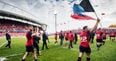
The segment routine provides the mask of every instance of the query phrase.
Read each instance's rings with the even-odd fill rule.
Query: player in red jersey
[[[25,61],[26,58],[29,53],[32,53],[33,56],[35,61],[37,61],[37,58],[35,50],[34,52],[33,39],[32,34],[32,30],[31,30],[27,32],[26,36],[27,40],[26,45],[26,52],[23,57],[22,60],[23,61]]]
[[[67,46],[69,41],[69,32],[65,32],[65,42],[66,40],[65,46]]]
[[[115,34],[116,36],[115,32],[111,32],[110,35],[110,40],[115,41]]]
[[[69,41],[70,41],[68,49],[69,48],[70,50],[70,48],[74,48],[73,47],[74,35],[72,32],[73,31],[70,31],[69,36]]]
[[[77,61],[81,61],[81,59],[84,53],[86,53],[87,57],[87,61],[91,61],[90,60],[91,49],[89,44],[90,42],[90,32],[92,32],[96,30],[99,22],[101,20],[97,19],[97,21],[93,29],[89,30],[88,31],[88,27],[86,26],[83,27],[83,30],[80,34],[80,38],[81,42],[80,40],[79,52],[79,56]]]
[[[103,46],[105,44],[106,38],[107,35],[105,31],[104,30],[102,37],[103,35]]]
[[[103,43],[103,32],[100,27],[96,32],[96,37],[97,49],[99,50]]]

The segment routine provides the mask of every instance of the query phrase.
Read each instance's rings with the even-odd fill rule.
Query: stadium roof
[[[34,19],[28,18],[24,16],[22,16],[18,14],[12,13],[7,11],[0,10],[0,15],[2,18],[5,18],[5,19],[15,19],[16,22],[18,20],[19,22],[24,22],[32,25],[36,25],[36,26],[43,26],[43,25],[47,25],[36,21]],[[20,21],[19,20],[20,20]]]

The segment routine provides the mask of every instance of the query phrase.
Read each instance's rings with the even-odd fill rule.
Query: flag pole
[[[95,10],[94,9],[95,12],[94,13],[98,20],[99,19],[100,19],[97,14]],[[103,24],[99,23],[101,27],[103,26],[101,25]]]
[[[100,19],[97,14],[94,8],[93,8],[95,16],[98,18],[96,19]],[[101,27],[103,26],[101,25],[103,24],[99,23]],[[89,0],[89,2],[90,2],[90,1]],[[92,5],[91,4],[91,6],[92,6]]]
[[[95,16],[98,18],[96,19],[100,19],[97,14],[94,8],[93,8]],[[92,6],[91,2],[88,0],[91,6]],[[99,23],[101,27],[103,26],[101,25],[103,24]]]

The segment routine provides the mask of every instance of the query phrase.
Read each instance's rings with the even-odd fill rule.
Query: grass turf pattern
[[[42,50],[41,55],[42,53],[42,55],[38,57],[38,61],[77,61],[77,59],[79,52],[78,47],[79,47],[78,43],[79,45],[79,40],[76,45],[74,44],[73,43],[74,48],[70,49],[69,50],[67,45],[67,47],[63,45],[64,46],[59,46],[59,43],[55,44],[54,45],[54,40],[51,36],[50,38],[50,43],[48,43],[49,49],[46,49]],[[96,48],[96,43],[94,40],[94,44],[91,44],[92,51],[91,56],[91,61],[116,61],[116,42],[113,42],[108,39],[107,38],[106,44],[102,46],[100,50],[98,52]],[[12,42],[11,47],[12,45],[11,49],[5,47],[5,45],[0,48],[0,57],[4,57],[8,56],[10,57],[7,57],[7,61],[21,61],[21,59],[25,51],[25,45],[26,39],[21,37],[22,38],[18,37],[20,38],[12,38]],[[27,61],[33,61],[33,59],[31,55],[29,55],[26,60]],[[0,45],[5,42],[7,41],[3,38],[0,38]],[[86,57],[84,54],[84,58],[83,56],[82,61],[86,61]],[[42,46],[42,42],[40,42],[40,50]],[[13,54],[15,55],[14,56],[10,56],[10,55],[14,55]],[[14,54],[19,54],[17,55]]]

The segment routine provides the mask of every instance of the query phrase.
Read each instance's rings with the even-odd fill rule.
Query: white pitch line
[[[19,53],[21,54],[14,54],[3,57],[0,57],[0,61],[4,61],[9,59],[6,58],[16,56],[23,54],[24,53]]]
[[[7,43],[8,42],[4,42],[4,43],[0,45],[0,48]]]
[[[0,57],[0,61],[4,61],[8,59],[4,57]]]
[[[14,54],[6,56],[4,57],[9,57],[21,55],[24,53],[20,53],[18,54]]]

